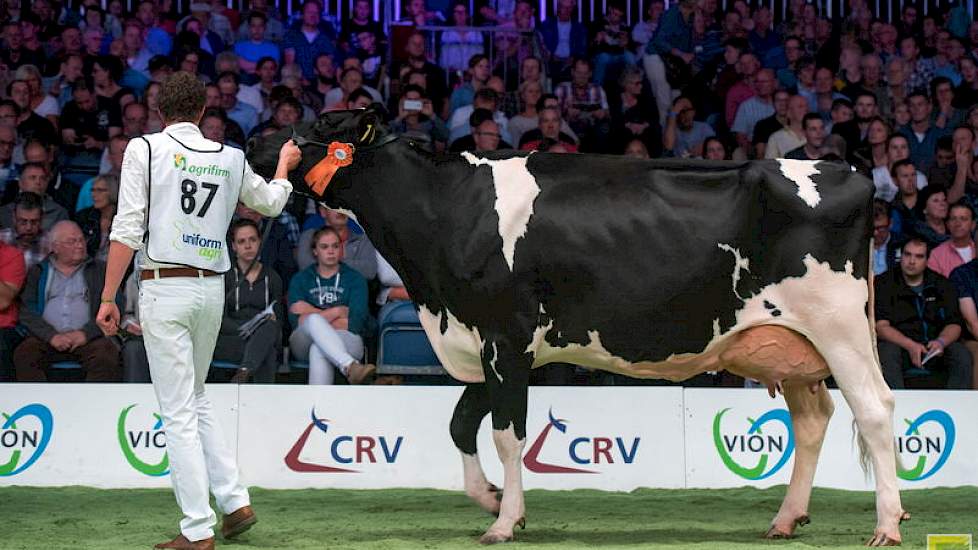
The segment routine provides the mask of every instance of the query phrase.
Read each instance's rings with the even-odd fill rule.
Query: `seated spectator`
[[[18,295],[23,287],[26,276],[26,269],[22,252],[17,247],[7,243],[0,239],[0,382],[15,382],[15,368],[13,360],[14,351],[23,338],[17,329],[19,318],[19,304]]]
[[[294,253],[294,249],[299,239],[299,228],[295,217],[285,210],[275,219],[264,218],[261,214],[239,202],[235,212],[237,218],[250,219],[260,227],[263,243],[260,254],[260,260],[263,264],[276,272],[285,285],[297,271]],[[266,224],[272,224],[271,228],[266,231]]]
[[[847,98],[833,99],[830,115],[830,120],[826,127],[827,133],[839,134],[838,132],[834,132],[835,126],[841,124],[844,128],[846,123],[852,122],[854,113],[852,102]]]
[[[758,121],[754,128],[754,132],[751,145],[752,145],[754,158],[762,159],[767,158],[767,143],[773,134],[789,125],[789,121],[787,116],[790,97],[789,91],[784,90],[776,90],[773,95],[772,103],[774,108],[774,114]],[[789,148],[789,150],[798,146],[799,144]],[[800,118],[798,128],[800,129]]]
[[[513,91],[520,81],[523,61],[531,57],[541,60],[545,53],[545,47],[540,37],[535,31],[535,3],[531,0],[514,0],[515,7],[510,20],[500,21],[493,39],[494,52],[492,56],[493,62],[492,72],[505,80],[507,92]],[[511,111],[506,111],[507,117]]]
[[[49,252],[47,240],[43,238],[42,221],[42,213],[43,203],[40,196],[31,192],[24,192],[19,194],[13,204],[13,217],[12,224],[5,229],[0,230],[0,240],[20,250],[25,262],[25,267],[28,271],[46,258]]]
[[[122,77],[124,71],[124,67],[121,60],[111,55],[97,57],[92,66],[92,80],[96,96],[105,99],[111,104],[117,105],[121,109],[136,101],[134,91],[127,87],[122,86],[118,83]]]
[[[834,75],[832,70],[824,66],[816,68],[815,74],[813,91],[809,94],[802,94],[809,98],[809,108],[811,112],[818,113],[827,124],[831,123],[831,113],[835,101],[839,99],[844,99],[848,101],[848,98],[844,95],[835,91],[834,84]]]
[[[738,105],[735,117],[731,129],[735,134],[738,144],[746,156],[752,154],[755,150],[751,147],[754,137],[754,129],[758,122],[775,114],[773,99],[775,87],[775,79],[774,72],[769,69],[761,69],[756,74],[752,81],[753,96],[747,98]]]
[[[631,138],[640,138],[646,143],[646,147],[657,156],[661,156],[663,132],[658,123],[659,117],[654,101],[643,89],[644,75],[641,69],[630,65],[623,68],[618,84],[622,91],[611,105],[610,117],[611,121],[611,139],[616,143],[612,146],[615,151],[620,150]]]
[[[698,157],[702,156],[704,140],[716,134],[708,124],[695,120],[696,110],[692,102],[686,96],[679,96],[673,102],[672,108],[669,114],[665,131],[663,137],[663,146],[666,152],[676,158]]]
[[[88,256],[102,262],[107,260],[109,240],[108,238],[116,211],[119,191],[119,176],[111,174],[105,174],[96,177],[91,188],[92,206],[78,212],[76,219],[86,240],[86,247]]]
[[[362,88],[367,91],[376,102],[382,102],[382,98],[379,92],[375,89],[369,86],[363,85],[363,73],[361,69],[357,67],[350,67],[343,70],[341,74],[340,83],[339,87],[331,89],[325,96],[324,102],[325,110],[345,109],[351,95],[354,91]]]
[[[376,370],[374,365],[360,363],[364,353],[363,340],[368,320],[366,280],[353,269],[341,263],[342,247],[339,235],[329,226],[316,231],[311,240],[316,263],[299,272],[289,284],[288,297],[290,322],[295,328],[289,340],[290,350],[295,357],[309,360],[309,384],[314,385],[333,384],[334,368],[340,371],[352,385],[366,383]]]
[[[276,60],[271,57],[262,57],[255,63],[255,76],[258,81],[254,84],[250,86],[242,86],[239,99],[248,103],[259,112],[262,113],[270,106],[269,97],[276,84],[276,77],[278,73],[278,64]]]
[[[923,238],[928,244],[929,249],[933,249],[950,238],[947,228],[948,208],[945,190],[935,187],[929,186],[920,192],[915,208],[914,217],[916,222],[909,232]]]
[[[13,158],[15,148],[17,144],[17,132],[15,127],[10,124],[5,124],[0,120],[0,204],[6,204],[12,201],[16,194],[17,188],[18,172]]]
[[[120,336],[123,341],[121,353],[123,366],[123,381],[127,383],[151,383],[151,379],[148,360],[142,334],[142,328],[140,322],[138,299],[139,291],[139,279],[140,271],[134,271],[126,280],[124,292],[124,304],[123,315],[120,325]]]
[[[670,6],[660,19],[655,33],[647,45],[643,62],[646,75],[649,79],[660,116],[660,125],[665,123],[664,118],[669,110],[673,87],[678,89],[683,82],[672,82],[671,80],[684,80],[692,71],[692,64],[695,58],[693,39],[694,17],[697,11],[697,0],[683,0]],[[669,74],[675,75],[670,80]],[[548,18],[547,23],[554,19]],[[667,65],[670,70],[667,74]]]
[[[892,201],[897,192],[897,188],[892,177],[893,165],[900,160],[909,159],[909,147],[907,138],[902,134],[892,134],[887,138],[886,143],[887,166],[877,166],[872,171],[872,175],[876,189],[875,197],[888,201]],[[916,174],[917,188],[922,189],[927,186],[927,180],[918,168]]]
[[[24,111],[31,111],[41,117],[46,118],[51,125],[56,127],[61,111],[61,106],[56,98],[42,86],[42,76],[40,71],[35,65],[23,65],[14,72],[14,80],[22,80],[28,82],[30,97],[30,101],[27,107],[20,107]],[[81,63],[76,64],[80,74]]]
[[[886,167],[888,163],[886,148],[887,139],[891,132],[888,124],[881,117],[875,116],[867,123],[866,137],[862,145],[853,152],[853,165],[867,176],[872,177],[872,171],[876,168],[881,166]]]
[[[364,32],[369,32],[380,49],[386,49],[387,41],[382,23],[376,20],[381,16],[374,17],[373,10],[373,4],[371,0],[354,0],[349,19],[344,23],[340,39],[341,49],[348,51],[356,51],[360,46],[359,33]]]
[[[87,180],[82,186],[75,204],[74,212],[78,212],[93,205],[92,187],[98,177],[105,175],[112,175],[118,178],[121,173],[121,168],[125,150],[130,139],[126,136],[121,134],[110,139],[109,144],[103,156],[107,160],[100,168],[100,175]]]
[[[937,140],[934,156],[934,161],[926,175],[929,185],[934,185],[948,190],[952,185],[955,173],[955,156],[953,148],[952,135],[944,135]]]
[[[510,120],[514,117],[532,107],[525,102],[522,91],[527,84],[538,84],[541,95],[550,89],[549,83],[543,72],[541,59],[537,56],[529,55],[521,60],[518,78],[519,85],[513,90],[507,91],[503,99],[502,111]],[[516,137],[512,135],[512,130],[510,130],[511,136],[518,141]]]
[[[16,350],[15,361],[18,382],[46,382],[50,364],[60,361],[74,361],[80,363],[89,382],[119,382],[122,374],[119,362],[119,349],[96,325],[95,318],[100,305],[96,297],[100,296],[103,288],[105,265],[87,257],[84,237],[75,222],[65,221],[55,225],[50,231],[51,255],[29,273],[23,294],[24,307],[21,313],[21,322],[29,334]]]
[[[787,125],[770,136],[764,150],[764,158],[770,159],[783,158],[789,152],[803,146],[807,143],[803,126],[803,121],[808,112],[808,101],[802,96],[796,95],[790,97],[788,101],[787,120]]]
[[[333,54],[320,53],[316,56],[314,68],[315,76],[311,83],[306,87],[303,95],[307,98],[304,102],[311,106],[314,111],[318,113],[323,109],[325,97],[330,91],[338,86],[336,79],[336,69],[333,60]]]
[[[28,162],[21,167],[19,187],[21,193],[27,192],[36,194],[41,200],[43,205],[43,212],[41,221],[43,230],[48,231],[55,223],[69,219],[66,209],[45,194],[48,187],[48,172],[46,166],[40,163]],[[16,201],[0,208],[0,226],[13,227],[13,218]]]
[[[976,257],[976,247],[973,235],[976,228],[975,213],[971,206],[963,202],[950,205],[946,226],[949,239],[936,247],[931,251],[927,264],[927,268],[945,277],[949,277],[952,271],[959,266],[969,262]]]
[[[719,138],[714,136],[705,139],[703,146],[703,154],[702,158],[706,160],[730,160],[730,154],[728,149],[724,142]]]
[[[907,101],[911,118],[910,123],[900,128],[899,132],[907,138],[909,146],[909,155],[918,169],[926,173],[932,163],[937,141],[941,136],[950,133],[950,129],[937,128],[931,121],[932,104],[923,90],[915,90],[909,94]]]
[[[728,128],[732,128],[735,122],[737,111],[742,103],[756,94],[756,86],[754,81],[761,67],[760,62],[753,53],[748,50],[742,53],[736,63],[736,70],[740,78],[726,93],[724,109],[724,120]]]
[[[917,172],[912,162],[908,158],[894,162],[891,174],[893,180],[896,184],[898,191],[891,204],[890,229],[903,239],[913,233],[915,225],[919,221],[918,217],[919,211],[916,209],[920,195],[918,190],[916,176]]]
[[[220,94],[221,102],[220,107],[224,109],[228,118],[238,124],[246,137],[259,123],[258,112],[250,105],[238,99],[239,87],[239,78],[234,72],[225,72],[220,74],[217,83]]]
[[[972,389],[978,389],[978,343],[975,336],[978,332],[978,310],[975,305],[978,295],[978,258],[973,260],[953,270],[949,279],[954,285],[957,292],[959,308],[964,325],[961,341],[971,354],[972,358]]]
[[[408,37],[403,53],[406,59],[402,62],[403,66],[408,67],[410,71],[417,71],[425,75],[426,84],[424,86],[429,97],[433,103],[435,113],[444,119],[449,118],[446,85],[446,76],[443,69],[430,62],[426,46],[426,37],[420,32],[415,32]],[[402,66],[392,74],[401,75]],[[395,56],[401,59],[400,53],[395,49]]]
[[[552,139],[564,144],[568,151],[573,152],[577,152],[578,148],[573,138],[560,130],[562,123],[560,112],[556,107],[549,106],[538,110],[539,116],[538,127],[523,134],[519,148],[521,150],[537,150],[541,142],[546,139]]]
[[[523,134],[527,131],[537,126],[538,122],[537,108],[536,106],[543,94],[543,89],[540,81],[525,81],[520,84],[518,92],[520,97],[519,103],[524,106],[523,110],[509,119],[508,128],[511,136],[515,143],[519,143]]]
[[[471,134],[471,127],[468,120],[476,109],[485,109],[493,113],[493,118],[499,127],[503,142],[512,143],[508,130],[508,120],[499,109],[500,95],[502,87],[501,80],[494,77],[490,80],[498,81],[499,92],[488,86],[478,91],[472,104],[464,106],[454,111],[449,122],[449,143],[450,147],[458,139]]]
[[[215,353],[215,360],[234,362],[241,366],[230,381],[240,383],[246,382],[253,377],[256,383],[273,384],[278,363],[277,358],[285,315],[280,300],[284,293],[282,281],[275,272],[260,263],[257,258],[261,243],[258,225],[251,220],[239,219],[230,226],[230,238],[235,257],[235,266],[224,275],[226,292],[225,309]],[[241,334],[241,326],[273,305],[273,316],[262,322],[250,334]]]
[[[824,121],[821,116],[816,113],[808,113],[803,118],[803,127],[806,141],[804,145],[787,152],[783,158],[801,160],[817,160],[825,154],[823,147],[826,137]]]
[[[357,45],[351,53],[359,62],[359,66],[363,74],[364,85],[368,86],[373,89],[380,87],[386,70],[386,52],[381,49],[377,41],[377,36],[374,32],[363,30],[357,33]]]
[[[946,130],[950,130],[961,124],[964,120],[965,112],[954,105],[954,88],[950,79],[942,76],[939,76],[932,79],[929,87],[931,96],[933,100],[932,121],[934,126],[940,129]]]
[[[5,100],[0,104],[11,111],[15,117],[13,121],[16,125],[19,138],[23,141],[36,138],[48,143],[55,143],[59,141],[59,135],[51,121],[33,111],[30,107],[31,98],[29,85],[27,81],[15,80],[8,84],[7,90],[10,100]]]
[[[314,67],[315,55],[322,53],[334,54],[336,50],[336,32],[332,24],[321,19],[322,4],[315,0],[305,0],[302,5],[301,18],[299,25],[286,31],[282,43],[284,65],[298,64],[306,80],[311,81],[315,80]]]
[[[649,159],[650,157],[649,153],[644,143],[638,139],[631,139],[625,147],[623,154],[625,156],[645,160]]]
[[[161,84],[157,82],[150,82],[146,88],[143,98],[143,102],[147,110],[147,122],[144,128],[145,133],[154,133],[163,130],[163,123],[159,113],[159,96],[161,88]],[[223,99],[221,93],[216,85],[210,85],[204,89],[209,103],[216,99],[216,104],[212,105],[208,104],[207,107],[220,107]]]
[[[266,57],[271,58],[277,63],[281,60],[278,45],[265,39],[265,34],[268,17],[264,12],[253,11],[248,14],[246,23],[249,30],[248,40],[238,40],[234,47],[234,51],[237,56],[240,69],[245,73],[251,75],[255,74],[259,60]]]
[[[949,389],[972,389],[972,358],[966,347],[959,342],[962,322],[955,288],[946,278],[926,268],[928,244],[920,238],[912,238],[903,245],[899,268],[875,280],[875,314],[879,356],[885,380],[891,389],[904,389],[904,372],[911,368],[922,368],[940,375]],[[938,354],[925,364],[921,361],[930,351]]]
[[[494,119],[492,112],[487,109],[475,109],[469,117],[470,133],[452,142],[450,151],[455,152],[467,151],[472,152],[491,151],[514,148],[507,142],[502,140],[500,128],[498,124]]]
[[[149,117],[148,109],[143,103],[133,102],[124,107],[122,113],[122,134],[130,139],[142,136],[148,132],[146,130]]]
[[[95,94],[91,86],[83,80],[79,80],[72,87],[72,100],[65,105],[60,121],[65,153],[70,157],[85,153],[91,156],[101,153],[112,136],[121,133],[122,122],[119,106]]]
[[[473,103],[476,92],[486,87],[487,83],[491,76],[489,58],[481,52],[481,39],[480,42],[480,52],[472,55],[467,62],[468,69],[466,73],[467,81],[463,83],[452,92],[449,103],[450,112],[453,113],[458,109]]]
[[[898,264],[896,252],[899,248],[891,228],[890,205],[876,198],[874,202],[873,235],[873,265],[874,275],[878,276],[887,271]]]
[[[590,138],[596,146],[592,149],[597,150],[606,145],[610,126],[608,121],[609,107],[607,96],[604,89],[598,84],[591,81],[592,69],[590,61],[586,58],[576,59],[572,67],[570,82],[563,82],[555,88],[554,93],[560,101],[562,116],[583,140]]]
[[[605,16],[594,28],[596,30],[591,39],[591,52],[595,54],[594,59],[594,81],[599,85],[606,86],[605,75],[609,68],[621,68],[625,66],[634,66],[636,62],[634,55],[628,48],[629,42],[629,37],[623,5],[612,2],[607,4]],[[639,77],[644,78],[644,73]]]
[[[417,85],[409,84],[402,89],[401,97],[398,103],[398,114],[391,124],[392,131],[429,145],[431,151],[443,151],[448,139],[448,130],[444,123],[434,112],[434,107],[432,101],[426,97],[425,90]]]
[[[341,252],[340,260],[345,264],[356,271],[367,280],[375,278],[377,274],[376,256],[374,247],[363,231],[355,231],[351,229],[348,216],[340,212],[318,204],[316,210],[326,226],[330,227],[337,233],[343,246]],[[305,270],[316,261],[312,241],[315,231],[323,225],[319,225],[305,230],[301,233],[296,250],[297,261],[300,270]]]
[[[961,82],[954,90],[954,101],[953,106],[959,109],[969,109],[974,105],[978,104],[978,62],[972,56],[965,56],[960,59],[959,65],[962,78]]]
[[[268,120],[260,124],[253,130],[252,135],[259,135],[267,129],[269,129],[274,132],[284,128],[290,128],[302,120],[303,107],[297,98],[289,96],[277,102],[274,108],[272,117]]]

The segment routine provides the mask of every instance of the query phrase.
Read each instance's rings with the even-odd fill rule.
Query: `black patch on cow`
[[[763,304],[765,308],[769,311],[772,316],[777,317],[781,315],[781,310],[776,306],[766,299]]]

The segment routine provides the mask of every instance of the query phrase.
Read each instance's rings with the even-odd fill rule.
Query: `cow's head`
[[[267,178],[271,178],[277,165],[278,151],[286,140],[295,139],[303,154],[299,167],[290,174],[290,179],[296,191],[309,195],[323,201],[329,202],[328,191],[334,191],[353,169],[361,154],[387,142],[391,137],[389,128],[384,124],[383,108],[377,104],[365,109],[325,112],[314,122],[305,122],[264,137],[255,137],[249,140],[247,157],[255,172]]]

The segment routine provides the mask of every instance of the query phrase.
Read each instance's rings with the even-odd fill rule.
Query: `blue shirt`
[[[255,43],[249,40],[237,42],[234,47],[235,54],[244,59],[251,62],[256,63],[264,57],[270,57],[274,59],[276,63],[280,63],[281,56],[278,48],[275,44],[266,41],[259,43]]]
[[[677,3],[664,13],[660,20],[655,34],[646,47],[646,53],[662,55],[668,54],[674,48],[686,53],[693,53],[692,26],[691,21],[685,20]]]
[[[926,173],[933,162],[936,151],[936,144],[939,138],[946,134],[950,133],[947,128],[943,129],[938,128],[933,125],[929,125],[922,140],[918,139],[912,127],[908,124],[900,128],[899,132],[906,137],[909,143],[910,158],[919,171]]]
[[[315,58],[322,53],[332,54],[336,53],[335,41],[337,36],[331,24],[325,23],[320,24],[319,31],[311,43],[306,37],[300,27],[294,28],[287,31],[283,39],[282,50],[293,50],[295,54],[295,61],[303,71],[303,76],[310,81],[315,81]]]
[[[250,105],[241,101],[237,101],[234,108],[227,112],[228,117],[239,125],[246,136],[258,125],[259,121],[258,113],[256,109]]]

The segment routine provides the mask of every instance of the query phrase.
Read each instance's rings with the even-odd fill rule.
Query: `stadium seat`
[[[240,368],[240,364],[232,362],[226,361],[222,361],[214,360],[211,364],[211,368],[230,369],[235,370]]]
[[[443,375],[447,373],[439,362],[421,325],[411,302],[401,302],[393,307],[382,319],[380,327],[380,338],[378,349],[377,372],[381,374],[422,375]]]
[[[72,361],[62,361],[60,362],[56,362],[51,364],[51,369],[68,370],[73,370],[82,368],[80,363]]]

